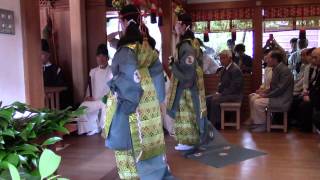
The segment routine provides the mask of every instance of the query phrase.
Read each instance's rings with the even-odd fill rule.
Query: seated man
[[[229,50],[224,50],[219,54],[221,63],[223,65],[223,69],[221,71],[220,83],[219,84],[217,93],[213,95],[211,102],[209,106],[210,107],[209,111],[211,111],[213,116],[213,121],[215,125],[219,130],[221,122],[220,111],[220,104],[224,102],[239,102],[242,100],[243,82],[243,78],[242,73],[240,69],[237,64],[235,64],[232,60],[232,52]]]
[[[268,106],[271,110],[282,111],[288,111],[292,101],[293,93],[293,89],[294,83],[293,76],[288,68],[284,63],[284,57],[283,52],[276,50],[270,52],[270,58],[268,58],[268,63],[273,69],[272,78],[269,91],[259,93],[259,98],[253,102],[253,109],[250,111],[256,114],[253,120],[253,124],[251,128],[253,128],[253,132],[260,132],[266,130],[266,115],[265,111]]]
[[[48,41],[44,39],[41,39],[41,41],[42,49],[40,58],[41,58],[43,65],[43,73],[44,85],[45,87],[60,86],[64,86],[65,84],[62,71],[60,67],[50,62],[50,50]]]
[[[110,90],[108,86],[107,87],[107,82],[112,79],[112,73],[110,68],[108,65],[108,52],[106,44],[100,44],[97,50],[96,59],[98,67],[91,69],[90,73],[89,88],[88,86],[87,96],[81,106],[87,107],[87,113],[84,115],[78,118],[78,135],[82,134],[87,133],[87,135],[93,135],[101,131],[100,129],[104,128],[105,118],[105,105],[102,101],[103,96],[107,94]]]
[[[61,68],[57,65],[52,63],[51,60],[51,54],[48,41],[44,39],[41,39],[42,50],[41,51],[40,57],[43,64],[43,77],[44,87],[66,87],[68,88],[67,89],[61,92],[60,91],[59,103],[56,108],[63,109],[73,105],[72,93],[70,89],[68,87],[70,87],[68,83],[65,81],[63,72]],[[55,107],[51,107],[49,108],[53,108]]]
[[[245,54],[245,45],[241,44],[237,44],[234,49],[235,55],[234,62],[239,66],[243,73],[249,73],[249,75],[252,71],[252,58],[249,56]]]
[[[316,72],[316,76],[312,83],[311,82],[311,86],[309,90],[309,94],[310,100],[312,104],[313,108],[313,123],[318,130],[319,132],[320,130],[320,48],[316,48],[314,52],[312,52],[312,59],[314,59],[315,64],[317,68]],[[308,99],[307,97],[306,100]]]
[[[302,101],[303,95],[303,88],[304,82],[305,68],[307,67],[308,63],[309,56],[311,57],[311,53],[308,57],[307,51],[308,52],[309,49],[303,49],[301,52],[301,62],[302,64],[300,68],[300,72],[297,74],[297,78],[294,81],[294,82],[293,101],[290,109],[289,114],[290,123],[294,125],[295,124],[297,119],[296,119],[299,115],[300,111],[299,110],[299,106]]]
[[[317,67],[316,62],[314,58],[312,58],[312,55],[313,51],[317,48],[311,48],[309,49],[308,49],[306,54],[307,56],[308,64],[305,68],[304,76],[303,89],[303,94],[307,94],[309,90],[309,82],[310,82],[315,78],[316,74],[318,68]]]
[[[262,84],[260,87],[255,93],[249,94],[249,103],[251,111],[253,108],[254,101],[259,98],[260,98],[260,95],[258,94],[265,93],[270,89],[270,85],[272,77],[272,69],[268,63],[269,62],[271,62],[267,60],[270,58],[270,54],[268,53],[272,50],[267,50],[264,52],[265,56],[263,60],[264,68],[265,66],[264,71],[263,75],[264,75]],[[253,119],[255,119],[257,118],[255,113],[254,112],[250,112],[250,118],[247,124],[251,124]]]
[[[312,129],[312,121],[313,113],[318,118],[314,118],[316,124],[320,125],[319,119],[320,109],[320,48],[318,48],[313,50],[311,55],[312,57],[312,64],[315,66],[311,69],[312,71],[309,76],[307,76],[309,83],[308,88],[306,92],[304,92],[303,99],[303,100],[299,107],[300,112],[299,115],[299,120],[298,124],[300,129],[303,131],[311,131]]]

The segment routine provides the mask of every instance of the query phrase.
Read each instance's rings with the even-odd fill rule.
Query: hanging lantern
[[[132,4],[138,7],[141,5],[141,0],[132,0]]]
[[[207,28],[206,29],[204,33],[204,42],[209,42],[209,33],[208,35],[209,32]]]
[[[152,3],[151,8],[150,12],[151,11],[150,17],[151,15],[151,23],[153,24],[157,23],[156,15],[157,11],[156,6],[154,3]]]
[[[306,30],[303,28],[301,28],[299,32],[299,39],[307,39],[306,36]]]
[[[158,17],[159,15],[158,20],[158,25],[159,27],[163,26],[163,12],[161,7],[158,12]]]

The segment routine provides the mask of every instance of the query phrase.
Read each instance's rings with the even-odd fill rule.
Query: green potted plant
[[[39,110],[31,108],[25,104],[16,102],[8,106],[2,106],[0,101],[0,180],[6,180],[10,179],[17,180],[23,179],[28,180],[38,180],[43,179],[54,180],[56,179],[63,180],[59,175],[55,174],[59,166],[61,159],[62,158],[49,149],[50,147],[62,139],[54,136],[54,132],[69,133],[65,126],[68,123],[74,118],[84,113],[85,108],[80,108],[74,111],[69,108],[60,111],[45,109]]]

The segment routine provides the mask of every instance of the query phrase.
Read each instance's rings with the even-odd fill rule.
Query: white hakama
[[[100,130],[104,128],[105,121],[106,117],[105,116],[106,114],[105,109],[106,109],[105,105],[102,101],[103,96],[107,94],[110,90],[108,86],[107,87],[107,82],[112,79],[112,73],[110,68],[108,67],[104,68],[96,67],[90,71],[91,82],[92,90],[92,95],[93,101],[85,101],[79,106],[87,107],[86,112],[86,114],[82,116],[77,119],[78,127],[78,135],[82,134],[87,133],[87,135],[92,135],[97,133],[101,131]],[[89,89],[87,92],[87,96],[90,96]]]

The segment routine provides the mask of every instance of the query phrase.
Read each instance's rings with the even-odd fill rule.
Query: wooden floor
[[[248,160],[219,169],[202,164],[198,162],[183,158],[178,153],[173,150],[174,144],[174,140],[170,137],[166,137],[167,145],[167,154],[170,167],[174,175],[181,180],[229,180],[233,179],[242,180],[309,180],[320,180],[320,135],[303,133],[292,131],[286,134],[280,132],[266,133],[251,133],[245,130],[238,131],[234,130],[221,131],[223,136],[231,143],[241,145],[248,148],[264,151],[268,155]],[[104,141],[99,135],[90,137],[82,136],[70,136],[66,138],[66,143],[71,145],[69,147],[59,152],[63,160],[59,173],[64,177],[70,178],[72,180],[111,180],[118,179],[117,176],[113,152],[104,148]]]

